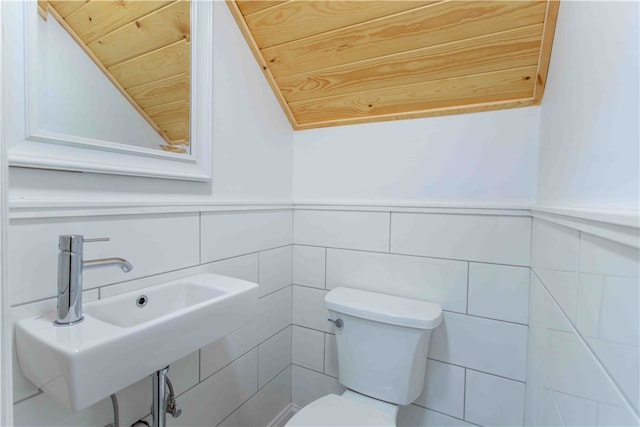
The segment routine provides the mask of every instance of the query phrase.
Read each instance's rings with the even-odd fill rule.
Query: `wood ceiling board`
[[[93,42],[88,45],[105,66],[109,67],[137,56],[139,56],[181,40],[190,40],[190,6],[188,1],[181,0],[170,4],[120,28]]]
[[[253,37],[239,8],[238,2],[231,0],[226,0],[226,3],[243,36],[267,80],[278,102],[283,110],[293,129],[297,129],[297,122],[279,88],[271,71],[267,65],[262,54]]]
[[[244,15],[248,15],[274,6],[283,3],[287,3],[287,1],[258,0],[247,0],[245,1],[236,1],[237,5],[243,16]]]
[[[163,131],[166,133],[167,137],[171,144],[188,144],[189,136],[189,122],[185,123],[174,123],[168,124],[163,127]]]
[[[543,35],[542,44],[540,51],[539,65],[534,93],[534,96],[537,102],[541,102],[546,84],[547,77],[551,55],[552,46],[555,32],[559,7],[559,1],[555,0],[550,0],[548,3],[545,19],[545,23],[546,23]]]
[[[496,32],[542,23],[546,9],[546,2],[538,1],[454,1],[433,4],[389,17],[265,49],[262,52],[270,70],[276,78],[391,54],[398,52],[436,45]]]
[[[250,15],[245,19],[260,49],[295,40],[397,13],[414,9],[437,1],[397,1],[327,0],[325,1],[290,1]]]
[[[189,117],[189,104],[182,102],[175,102],[177,103],[166,104],[148,109],[146,111],[162,129],[163,124],[171,124],[184,121],[184,119]]]
[[[539,105],[534,98],[522,98],[520,99],[472,104],[442,108],[419,110],[412,111],[407,113],[398,113],[374,116],[366,116],[359,118],[350,118],[342,119],[338,118],[326,121],[298,124],[294,130],[305,130],[337,126],[370,123],[385,121],[400,120],[443,116],[457,114],[465,114],[469,113],[493,111],[505,109],[518,108]]]
[[[537,64],[543,28],[543,24],[536,25],[412,51],[303,74],[283,77],[276,80],[285,98],[290,102],[384,88],[391,86],[400,86],[428,81],[528,66],[533,66]]]
[[[291,103],[290,107],[300,125],[330,121],[338,118],[342,120],[368,118],[378,116],[410,113],[415,111],[454,107],[470,104],[476,104],[532,98],[537,66],[467,76],[398,87],[392,87],[372,92],[365,92]]]
[[[188,102],[190,95],[190,76],[185,74],[169,77],[169,78],[138,86],[127,89],[128,91],[135,100],[145,109],[160,105],[171,103],[179,101],[184,101]]]
[[[83,6],[91,0],[74,0],[70,1],[68,0],[50,0],[49,3],[53,5],[61,17],[65,18]]]
[[[86,44],[89,44],[111,32],[125,25],[143,17],[152,12],[170,3],[175,0],[158,1],[120,0],[115,1],[113,0],[105,1],[95,0],[87,3],[70,15],[64,18]]]
[[[190,43],[183,40],[176,43],[116,65],[108,69],[125,89],[147,83],[164,79],[181,74],[189,74],[190,60]]]

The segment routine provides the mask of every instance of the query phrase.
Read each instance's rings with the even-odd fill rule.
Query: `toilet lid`
[[[338,426],[342,427],[347,426],[376,426],[395,427],[395,418],[390,415],[368,405],[340,396],[334,394],[330,394],[317,400],[306,406],[293,416],[286,425],[286,427],[295,427],[320,426],[325,427]]]

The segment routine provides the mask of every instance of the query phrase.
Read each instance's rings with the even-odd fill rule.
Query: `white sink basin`
[[[72,326],[54,326],[55,313],[51,312],[39,317],[21,320],[16,325],[16,344],[19,362],[24,375],[53,399],[75,410],[81,410],[119,390],[170,364],[176,360],[243,326],[252,320],[257,307],[258,285],[246,281],[213,274],[202,274],[84,304],[84,321]]]

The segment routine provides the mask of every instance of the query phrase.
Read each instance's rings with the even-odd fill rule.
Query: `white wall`
[[[201,183],[77,173],[33,170],[12,168],[10,175],[10,196],[11,200],[40,199],[92,201],[92,200],[126,202],[188,200],[198,199],[202,201],[220,200],[249,201],[289,201],[291,197],[292,183],[293,132],[290,126],[224,2],[214,2],[214,61],[213,150],[213,180],[209,183]]]
[[[554,41],[547,86],[541,107],[540,158],[538,177],[538,203],[544,205],[638,209],[640,197],[639,70],[639,3],[635,1],[625,2],[606,1],[584,2],[561,2]]]
[[[423,203],[435,202],[496,204],[531,203],[535,197],[539,107],[531,107],[499,111],[336,127],[296,132],[294,152],[294,201],[340,201],[348,203],[353,201]]]

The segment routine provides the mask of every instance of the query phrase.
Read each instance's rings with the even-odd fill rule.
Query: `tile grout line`
[[[464,371],[464,378],[463,397],[463,408],[462,419],[466,421],[466,396],[467,386],[467,369],[465,366]]]

